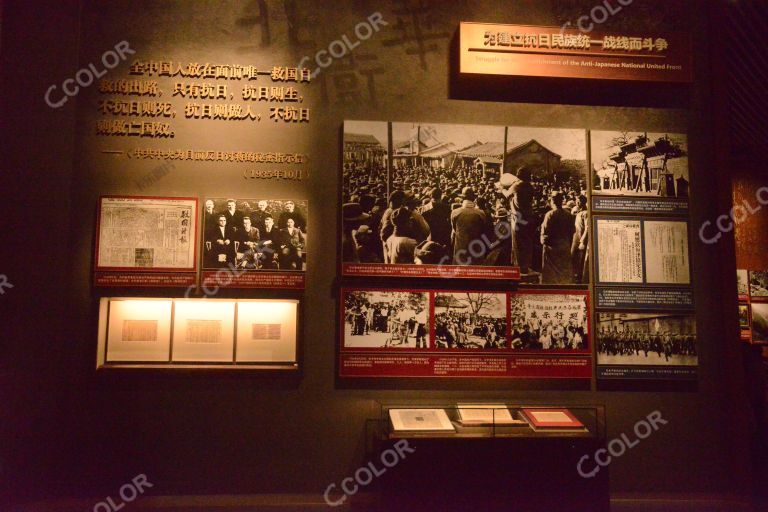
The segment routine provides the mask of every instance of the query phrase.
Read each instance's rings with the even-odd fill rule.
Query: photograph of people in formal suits
[[[307,263],[307,200],[209,198],[204,201],[203,269],[235,268],[249,270],[272,270],[305,271]]]

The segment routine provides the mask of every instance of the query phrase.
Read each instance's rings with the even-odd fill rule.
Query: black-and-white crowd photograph
[[[628,196],[648,196],[689,198],[689,179],[687,138],[686,134],[616,131],[590,131],[591,147],[593,193]]]
[[[204,226],[203,249],[203,268],[208,269],[230,268],[234,269],[302,271],[307,267],[307,221],[308,205],[306,200],[293,200],[210,198],[205,200],[203,218]]]
[[[598,365],[649,365],[694,366],[698,364],[695,316],[691,314],[643,313],[599,313],[596,330],[598,361]]]
[[[462,292],[464,293],[439,293],[435,295],[434,313],[435,343],[437,348],[454,349],[494,349],[507,348],[507,295],[503,293],[480,292],[476,293]]]
[[[768,271],[749,271],[749,292],[752,297],[768,297]]]
[[[586,134],[584,130],[519,127],[508,127],[505,172],[498,187],[509,208],[512,228],[512,259],[521,270],[522,281],[535,284],[585,284],[589,282],[589,228],[587,186]]]
[[[342,262],[383,263],[383,251],[378,230],[383,216],[388,207],[388,123],[367,121],[345,121],[343,139],[342,208]]]
[[[586,351],[589,347],[589,331],[587,298],[586,294],[532,294],[521,293],[510,295],[511,349],[523,351]]]
[[[360,348],[429,348],[429,309],[428,292],[388,291],[351,291],[344,294],[344,346]]]
[[[387,155],[389,140],[386,122],[345,122],[344,132],[342,257],[344,262],[428,265],[476,265],[520,268],[523,282],[538,284],[575,284],[588,282],[588,236],[586,136],[584,130],[411,123],[392,123],[392,156]]]

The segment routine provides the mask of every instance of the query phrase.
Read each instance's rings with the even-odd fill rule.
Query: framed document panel
[[[298,369],[298,332],[299,301],[294,299],[179,299],[139,298],[102,298],[100,304],[97,359],[97,368],[192,368],[294,370]]]
[[[102,196],[99,201],[98,223],[94,265],[95,277],[94,281],[97,286],[183,287],[194,283],[196,275],[196,253],[198,202],[196,198],[185,198],[114,196]]]
[[[235,301],[225,301],[193,300],[175,300],[175,307],[172,360],[183,362],[232,362],[234,351],[234,333]]]
[[[109,319],[106,331],[101,332],[104,336],[105,357],[107,362],[131,361],[136,362],[169,362],[172,309],[172,301],[159,299],[107,299],[101,303],[103,308],[108,308]]]
[[[689,221],[683,218],[643,217],[608,217],[601,216],[593,218],[596,294],[597,309],[611,309],[615,310],[636,309],[652,310],[664,307],[669,309],[688,310],[693,309],[692,272],[689,243]]]
[[[237,336],[237,343],[236,362],[276,362],[295,363],[297,355],[296,350],[296,332],[298,309],[298,301],[273,300],[264,300],[256,302],[247,302],[243,301],[238,303]]]

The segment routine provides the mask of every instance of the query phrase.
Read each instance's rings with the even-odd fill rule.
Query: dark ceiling
[[[725,0],[727,5],[727,42],[726,55],[728,60],[729,74],[727,81],[730,100],[730,120],[732,137],[730,142],[732,153],[739,156],[764,155],[768,147],[768,96],[766,92],[768,85],[768,0]]]

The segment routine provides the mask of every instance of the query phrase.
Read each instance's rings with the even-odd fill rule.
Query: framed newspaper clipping
[[[195,283],[197,266],[198,198],[180,197],[102,196],[99,201],[94,267],[95,273],[94,281],[97,286],[124,287],[185,287]]]

